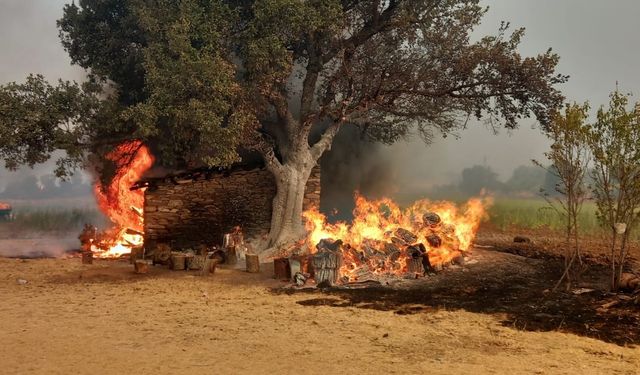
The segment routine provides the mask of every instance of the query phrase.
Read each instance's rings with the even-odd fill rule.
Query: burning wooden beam
[[[144,213],[142,209],[138,207],[134,206],[130,206],[131,211],[132,211],[141,218],[145,217],[144,216]]]

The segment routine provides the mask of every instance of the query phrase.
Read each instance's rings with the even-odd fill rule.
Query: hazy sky
[[[523,55],[534,55],[551,47],[561,58],[558,69],[560,73],[570,75],[569,83],[563,84],[562,89],[568,100],[582,102],[588,99],[595,108],[607,102],[609,93],[614,90],[617,80],[622,91],[640,94],[640,49],[638,43],[640,24],[637,20],[640,15],[640,0],[487,0],[490,10],[476,34],[480,35],[494,33],[503,20],[511,22],[512,27],[525,27],[527,31],[520,49]],[[461,139],[441,139],[426,148],[419,141],[408,144],[397,144],[389,148],[389,156],[393,157],[400,186],[420,184],[428,185],[459,178],[461,169],[476,164],[488,164],[507,179],[517,165],[531,165],[530,159],[541,159],[549,144],[536,128],[535,120],[524,120],[519,129],[509,132],[502,130],[496,137],[480,123],[471,124],[468,129],[460,133]],[[411,176],[418,171],[424,171],[423,178],[417,180]]]
[[[610,92],[619,80],[621,90],[629,92],[640,91],[640,49],[636,40],[640,34],[640,24],[636,21],[640,13],[640,0],[485,0],[491,8],[477,34],[495,33],[502,20],[509,21],[513,27],[526,27],[527,33],[521,47],[522,55],[533,55],[552,47],[561,57],[559,72],[571,76],[570,81],[561,88],[569,100],[583,101],[588,100],[595,106],[605,103]],[[398,184],[427,185],[446,182],[457,178],[462,168],[477,164],[489,164],[506,179],[516,165],[529,164],[532,158],[540,158],[548,146],[547,142],[534,127],[536,122],[529,120],[521,122],[521,128],[510,133],[502,130],[496,137],[481,124],[474,123],[466,130],[460,133],[461,139],[439,139],[428,147],[418,142],[398,144],[385,149],[385,155],[391,159]],[[70,66],[68,57],[59,43],[55,22],[67,0],[0,0],[0,83],[23,80],[28,73],[42,73],[50,79],[82,79],[82,70]],[[0,190],[9,176],[0,170]]]

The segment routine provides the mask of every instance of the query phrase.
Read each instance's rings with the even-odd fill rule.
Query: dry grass
[[[134,276],[129,265],[122,262],[100,262],[92,266],[81,266],[79,259],[35,260],[27,261],[0,259],[0,333],[0,366],[3,374],[121,374],[126,373],[149,374],[289,374],[378,373],[401,374],[429,373],[434,374],[637,374],[640,367],[640,349],[621,347],[586,338],[555,332],[524,332],[500,326],[500,316],[440,310],[408,315],[353,307],[305,306],[299,304],[309,295],[274,295],[267,288],[278,285],[266,272],[255,276],[224,268],[211,277],[203,278],[154,268],[152,275]],[[17,278],[29,280],[27,285],[17,285]]]

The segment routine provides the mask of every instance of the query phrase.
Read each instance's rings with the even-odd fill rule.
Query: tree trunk
[[[276,182],[277,192],[273,200],[271,228],[269,236],[269,240],[268,247],[279,247],[300,240],[304,234],[304,227],[302,222],[303,202],[306,185],[312,170],[316,163],[308,156],[303,162],[293,163],[286,163],[280,168],[273,171]]]
[[[260,149],[268,170],[272,172],[276,181],[277,191],[272,203],[272,216],[271,227],[268,239],[267,249],[274,250],[302,239],[304,235],[304,227],[302,219],[304,197],[306,186],[312,170],[316,165],[323,153],[331,148],[331,144],[344,119],[340,119],[329,126],[313,146],[309,145],[309,132],[311,128],[310,124],[299,124],[295,126],[289,124],[289,128],[297,128],[297,133],[291,134],[280,144],[279,151],[282,161],[276,157],[274,149],[270,147],[265,147]]]
[[[617,289],[616,280],[616,250],[617,234],[615,230],[616,229],[612,229],[612,238],[610,246],[611,262],[611,290],[614,291]]]
[[[629,234],[628,230],[622,235],[621,245],[619,255],[619,260],[617,266],[617,270],[616,275],[614,281],[614,289],[617,290],[620,288],[620,282],[622,275],[624,271],[624,266],[628,250],[627,250]]]

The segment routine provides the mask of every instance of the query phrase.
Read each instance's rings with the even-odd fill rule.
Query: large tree
[[[302,231],[301,214],[304,188],[311,171],[343,126],[357,126],[367,138],[390,143],[414,133],[429,141],[438,132],[446,133],[466,124],[470,117],[487,119],[497,126],[516,127],[519,119],[533,115],[543,124],[549,123],[551,111],[563,102],[556,86],[567,78],[554,72],[559,58],[550,51],[525,59],[516,51],[524,32],[520,29],[508,34],[506,23],[495,34],[473,41],[470,35],[487,11],[475,0],[83,0],[66,7],[59,23],[63,44],[74,62],[90,71],[92,81],[106,86],[102,107],[92,110],[86,119],[74,118],[86,131],[85,143],[95,145],[110,139],[137,138],[154,145],[165,163],[224,165],[237,161],[239,148],[259,151],[277,184],[269,244],[277,246],[299,236]],[[0,153],[22,152],[13,144],[0,143]],[[0,118],[0,129],[6,125]]]

